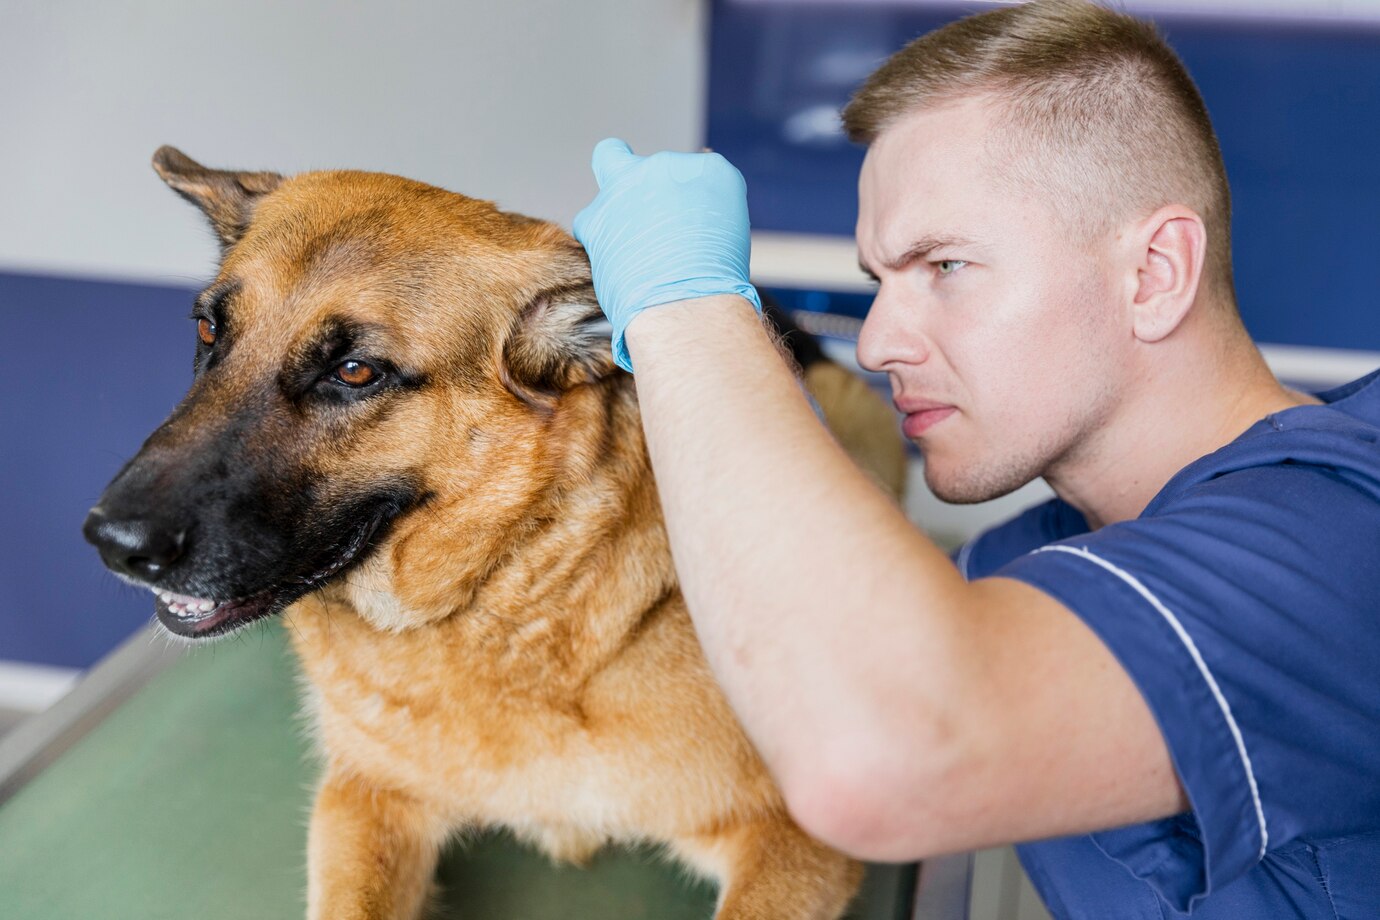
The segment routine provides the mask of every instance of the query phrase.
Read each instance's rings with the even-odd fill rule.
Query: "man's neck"
[[[1107,422],[1052,466],[1044,477],[1056,494],[1080,511],[1092,529],[1137,517],[1174,474],[1192,462],[1228,444],[1265,416],[1294,406],[1318,402],[1317,398],[1282,387],[1245,334],[1215,353],[1194,354],[1187,345],[1172,364],[1166,362],[1142,378],[1156,381],[1153,386],[1136,388],[1117,407]]]

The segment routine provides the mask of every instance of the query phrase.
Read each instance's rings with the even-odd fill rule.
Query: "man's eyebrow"
[[[951,246],[969,246],[974,245],[973,241],[967,238],[955,235],[926,235],[914,241],[900,256],[882,263],[885,268],[897,271],[918,258],[922,258],[935,249]],[[860,258],[858,264],[862,272],[874,280],[878,280],[876,275]]]
[[[901,256],[890,262],[886,263],[887,268],[898,269],[918,258],[922,258],[934,250],[944,247],[960,247],[973,245],[973,241],[967,238],[956,235],[927,235],[914,241]]]

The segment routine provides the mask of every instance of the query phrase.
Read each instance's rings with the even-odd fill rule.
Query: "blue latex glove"
[[[761,300],[748,280],[750,243],[745,184],[740,173],[720,155],[664,152],[645,157],[633,154],[625,141],[609,138],[594,147],[592,166],[600,190],[594,201],[577,215],[572,230],[590,256],[596,297],[613,326],[612,353],[621,368],[633,370],[623,337],[630,319],[648,307],[710,295],[737,294],[751,302],[760,314]]]

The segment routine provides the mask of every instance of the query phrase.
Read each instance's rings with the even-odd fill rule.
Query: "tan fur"
[[[832,433],[851,458],[880,486],[899,503],[904,499],[908,466],[905,445],[900,436],[896,413],[860,378],[839,365],[829,361],[818,361],[805,370],[803,383],[819,406]]]
[[[720,920],[836,918],[862,877],[860,865],[810,839],[794,825],[769,774],[730,712],[705,663],[676,583],[631,381],[595,352],[562,354],[575,315],[590,312],[588,267],[579,248],[560,228],[398,177],[358,173],[309,173],[214,211],[228,248],[219,278],[239,281],[223,395],[206,395],[206,411],[233,412],[234,394],[254,392],[327,316],[342,315],[383,327],[394,361],[426,374],[428,384],[303,430],[284,423],[274,447],[335,495],[404,474],[422,477],[429,500],[397,520],[367,561],[285,611],[326,762],[308,836],[310,918],[415,918],[425,903],[437,854],[450,834],[474,826],[505,825],[559,859],[581,862],[609,841],[657,840],[721,883]],[[161,153],[165,179],[193,169]]]

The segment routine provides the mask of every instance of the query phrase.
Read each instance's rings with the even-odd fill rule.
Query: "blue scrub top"
[[[1380,919],[1380,377],[1380,371],[1320,396],[1327,405],[1294,407],[1266,417],[1228,445],[1180,470],[1137,518],[1090,532],[1079,512],[1057,498],[983,534],[959,551],[957,561],[969,579],[992,575],[1022,580],[1053,596],[1090,626],[1133,678],[1158,722],[1193,810],[1169,819],[1017,847],[1023,864],[1052,913],[1061,920],[1192,917],[1204,920]]]

